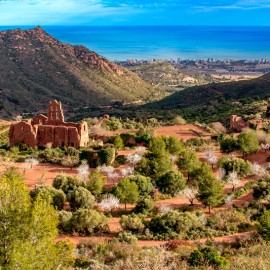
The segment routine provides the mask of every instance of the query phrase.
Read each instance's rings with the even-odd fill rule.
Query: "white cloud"
[[[134,15],[139,15],[142,13],[147,13],[149,18],[153,17],[155,20],[155,14],[159,14],[163,18],[162,16],[170,16],[169,12],[161,13],[166,9],[179,13],[179,18],[184,12],[201,13],[214,12],[218,10],[245,10],[266,9],[270,8],[270,0],[180,0],[101,0],[0,0],[0,25],[45,25],[68,24],[90,24],[97,21],[105,24],[109,21],[126,22],[125,18],[130,18]]]
[[[7,0],[0,0],[0,25],[31,25],[38,24],[45,25],[66,23],[69,22],[76,25],[76,20],[82,22],[89,22],[96,18],[125,13],[128,12],[132,12],[132,10],[129,6],[123,7],[114,7],[104,6],[100,0],[56,0],[58,1],[50,0],[15,0],[11,1]]]
[[[239,1],[235,1],[228,3],[225,1],[219,1],[219,5],[215,3],[211,5],[199,5],[195,6],[195,10],[199,11],[208,12],[218,10],[251,10],[266,9],[270,8],[270,0],[237,0]]]

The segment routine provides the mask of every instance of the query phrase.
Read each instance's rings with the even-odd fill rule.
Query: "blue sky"
[[[69,0],[0,0],[0,25],[4,26],[7,25],[250,25],[270,25],[270,0],[155,0],[151,1],[139,0]]]

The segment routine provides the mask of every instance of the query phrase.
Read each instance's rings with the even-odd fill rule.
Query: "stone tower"
[[[62,123],[64,123],[64,117],[62,107],[62,103],[55,100],[49,102],[48,115],[48,119],[47,124],[50,125],[58,125]]]

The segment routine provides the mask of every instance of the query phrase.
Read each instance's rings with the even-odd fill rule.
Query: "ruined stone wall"
[[[37,145],[40,146],[46,146],[47,144],[51,144],[53,147],[54,139],[54,126],[44,126],[40,125],[39,127],[38,125],[37,138]]]
[[[48,117],[41,114],[35,117],[33,120],[23,121],[13,125],[11,125],[10,130],[9,138],[11,147],[17,144],[26,144],[30,147],[43,146],[50,144],[54,147],[68,147],[70,146],[78,148],[79,147],[87,146],[89,139],[88,130],[88,126],[86,122],[77,123],[69,122],[64,122],[64,117],[61,102],[55,101],[49,102]]]
[[[19,122],[21,123],[13,124],[10,126],[9,137],[10,145],[11,147],[15,146],[19,144],[26,144],[30,147],[34,147],[33,148],[37,146],[36,139],[36,130],[31,124],[24,122]]]
[[[41,114],[37,116],[32,120],[31,124],[34,125],[45,125],[47,123],[48,119],[47,117]]]
[[[67,147],[71,146],[76,148],[80,146],[80,137],[78,133],[78,131],[75,127],[55,126],[47,125],[45,126],[39,126],[38,128],[37,145],[40,146],[44,146],[51,143],[53,147]]]
[[[250,125],[246,122],[240,117],[236,115],[232,115],[230,118],[230,128],[233,130],[239,131],[239,132],[244,128],[248,127]]]

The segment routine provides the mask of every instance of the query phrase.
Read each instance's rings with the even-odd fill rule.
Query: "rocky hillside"
[[[36,28],[24,31],[20,29],[0,32],[0,117],[9,117],[16,114],[43,111],[47,106],[48,100],[57,99],[61,101],[66,109],[91,106],[92,105],[107,105],[116,101],[120,101],[131,102],[146,99],[153,94],[154,89],[135,74],[123,67],[117,65],[113,63],[82,46],[73,46],[60,42],[48,34],[41,27]]]

